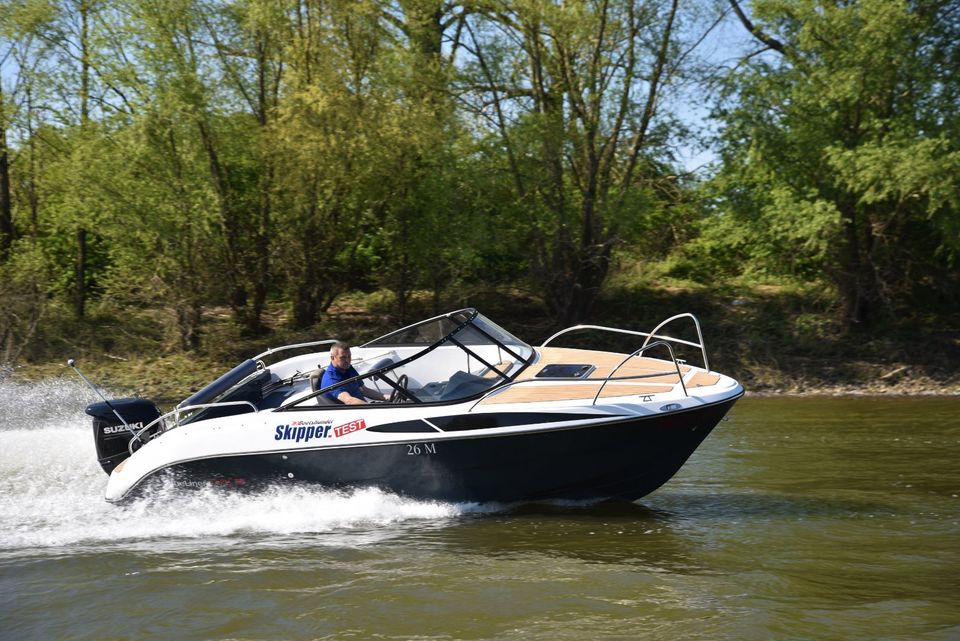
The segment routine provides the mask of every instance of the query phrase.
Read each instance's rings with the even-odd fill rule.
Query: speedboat
[[[278,484],[317,483],[331,488],[374,487],[415,498],[462,502],[502,502],[611,499],[634,501],[667,483],[745,391],[732,377],[710,370],[699,322],[691,313],[671,317],[648,332],[580,324],[557,333],[536,347],[526,343],[469,307],[402,328],[351,350],[357,376],[323,388],[318,372],[329,364],[332,339],[273,348],[245,361],[162,415],[154,402],[136,397],[90,404],[98,461],[109,475],[105,499],[115,503],[147,491],[154,481],[181,487],[227,486],[248,489]],[[346,406],[335,401],[339,388],[358,382],[381,393],[385,401]],[[630,352],[586,349],[588,335],[607,345],[617,339],[637,347]],[[665,335],[667,324],[693,323],[695,341]],[[695,352],[702,364],[690,364],[678,355]]]

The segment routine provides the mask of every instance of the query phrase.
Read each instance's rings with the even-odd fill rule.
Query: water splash
[[[289,536],[317,533],[333,534],[322,539],[338,545],[348,536],[352,546],[394,534],[403,524],[442,521],[470,511],[487,511],[485,507],[413,500],[372,489],[337,492],[320,486],[284,486],[256,492],[235,492],[215,487],[183,490],[168,485],[159,492],[118,507],[103,500],[106,477],[97,463],[89,417],[82,412],[85,405],[97,399],[92,392],[79,384],[61,380],[35,384],[19,384],[0,380],[0,489],[0,554],[49,552],[59,553],[92,547],[208,544],[211,539]]]
[[[0,372],[0,431],[17,430],[32,430],[43,427],[65,426],[86,427],[84,409],[88,404],[101,400],[88,386],[70,378],[48,379],[38,383],[25,383],[17,382]]]

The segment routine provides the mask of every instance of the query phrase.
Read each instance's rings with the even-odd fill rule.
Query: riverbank
[[[918,320],[886,325],[868,333],[844,334],[833,323],[829,310],[818,309],[816,298],[806,293],[758,288],[744,292],[719,292],[686,289],[626,290],[611,288],[590,323],[648,331],[663,317],[690,310],[701,322],[712,368],[738,378],[751,395],[958,395],[960,389],[960,322],[954,318],[930,328]],[[164,310],[144,310],[137,316],[120,319],[103,312],[84,321],[46,327],[42,346],[11,369],[0,372],[0,376],[23,382],[76,376],[66,365],[67,358],[76,358],[86,376],[116,395],[135,395],[172,401],[186,397],[243,359],[281,345],[336,337],[358,345],[403,325],[380,296],[355,295],[338,300],[320,324],[306,331],[289,331],[282,306],[274,306],[266,317],[270,332],[257,338],[242,337],[224,308],[205,310],[203,347],[198,353],[186,353],[171,347],[169,316]],[[468,302],[528,342],[538,344],[554,331],[536,301],[516,292],[489,294]],[[415,300],[406,323],[435,315],[426,298]],[[684,330],[671,328],[671,336],[688,337]],[[441,311],[464,306],[454,302]]]

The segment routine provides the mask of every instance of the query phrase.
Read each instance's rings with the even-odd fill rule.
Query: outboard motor
[[[160,412],[152,401],[136,398],[127,398],[104,402],[93,403],[86,408],[86,413],[93,417],[93,428],[98,461],[106,473],[110,474],[117,465],[130,456],[129,444],[135,433],[160,416]],[[126,427],[118,417],[118,412],[128,425]]]

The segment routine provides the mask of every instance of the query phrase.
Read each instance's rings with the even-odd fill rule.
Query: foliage
[[[713,185],[715,219],[710,221],[707,235],[726,248],[743,267],[809,278],[827,277],[837,287],[843,323],[848,327],[869,326],[881,310],[895,311],[913,303],[918,290],[933,286],[941,295],[956,296],[956,280],[941,275],[955,266],[960,225],[958,155],[957,67],[960,27],[955,4],[933,0],[917,2],[874,0],[840,4],[767,0],[754,5],[765,43],[779,43],[779,53],[758,55],[728,77],[728,100],[718,114],[726,125],[722,135],[723,168]]]
[[[673,198],[650,187],[670,173],[656,162],[664,155],[662,132],[658,130],[658,99],[662,84],[668,82],[679,61],[674,32],[678,3],[626,1],[560,4],[537,2],[496,3],[484,19],[467,25],[475,58],[468,70],[471,85],[484,89],[475,97],[478,116],[488,117],[504,151],[497,160],[497,170],[510,174],[516,204],[528,221],[532,281],[544,294],[544,303],[559,324],[575,323],[589,315],[609,273],[613,251],[620,244],[638,238],[657,210],[670,205]]]
[[[40,324],[50,305],[49,293],[39,284],[50,281],[51,266],[36,246],[15,246],[11,258],[0,266],[0,301],[4,301],[0,308],[0,363],[15,363],[36,333]]]
[[[714,4],[685,5],[673,0],[517,1],[361,0],[0,0],[0,361],[38,354],[51,334],[141,313],[155,322],[146,343],[161,351],[224,354],[239,340],[259,340],[266,331],[302,331],[323,323],[338,300],[372,300],[397,320],[479,301],[518,300],[539,305],[553,325],[587,320],[609,301],[604,291],[635,278],[664,277],[721,286],[740,278],[810,282],[835,296],[843,327],[865,326],[883,310],[956,304],[960,250],[960,116],[956,68],[960,68],[960,15],[947,0],[864,0],[843,4],[757,0],[751,8],[756,24],[741,34],[776,50],[744,57],[727,77],[719,108],[721,169],[711,182],[698,181],[677,168],[671,146],[685,131],[664,99],[686,80]],[[820,317],[797,325],[803,335],[817,336]],[[231,317],[231,332],[210,325],[224,313]]]

